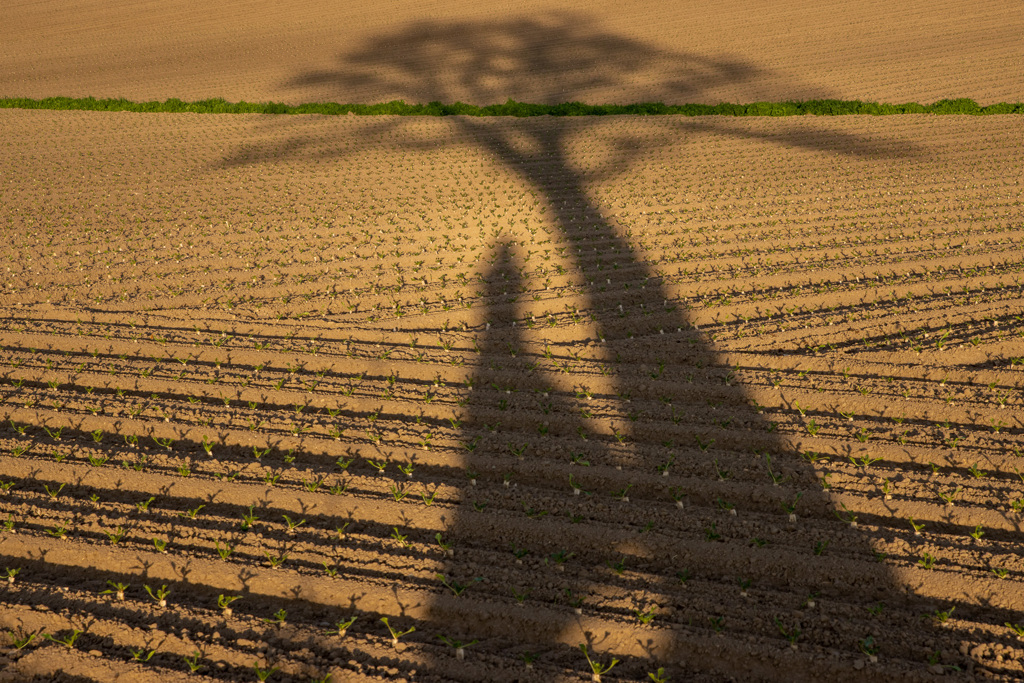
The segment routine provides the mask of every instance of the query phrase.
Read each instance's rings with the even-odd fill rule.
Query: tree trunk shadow
[[[569,140],[589,124],[564,120],[493,121],[453,116],[452,125],[538,192],[553,213],[548,241],[531,227],[501,239],[489,264],[480,269],[486,313],[467,407],[460,415],[462,451],[452,453],[450,469],[464,472],[458,506],[442,534],[455,548],[438,568],[439,583],[426,628],[454,642],[482,641],[488,652],[518,655],[536,668],[489,670],[496,678],[542,680],[623,659],[615,673],[641,680],[661,666],[685,680],[846,678],[841,660],[820,664],[821,647],[870,654],[874,642],[862,619],[849,616],[873,595],[900,596],[904,588],[875,557],[871,544],[886,528],[859,529],[822,487],[812,458],[773,428],[743,385],[744,368],[725,360],[708,337],[696,330],[658,271],[634,248],[626,229],[609,218],[587,190],[594,180],[574,165]],[[486,105],[514,93],[537,92],[539,100],[570,100],[575,94],[639,77],[649,67],[685,101],[698,101],[703,88],[757,76],[742,64],[650,49],[562,17],[553,22],[424,23],[398,30],[343,58],[340,69],[297,75],[294,86],[333,85],[339,94],[377,79],[381,89],[404,91],[411,100],[458,99]],[[583,281],[558,296],[583,300],[537,318],[522,305],[525,240],[555,252],[553,261]],[[792,130],[770,138],[774,144],[881,159],[895,153],[891,146],[848,134]],[[688,130],[711,130],[740,138],[768,139],[747,127],[715,121],[678,122],[668,119],[659,124],[663,142]],[[604,179],[622,172],[646,150],[623,139]],[[841,605],[850,627],[819,615],[813,604],[824,599]],[[450,658],[438,657],[427,668],[431,675],[459,677]],[[806,642],[806,629],[823,630],[818,652],[786,648]],[[259,159],[257,149],[225,162],[227,166]],[[797,663],[778,669],[774,663],[782,651]],[[909,144],[897,153],[917,153]]]

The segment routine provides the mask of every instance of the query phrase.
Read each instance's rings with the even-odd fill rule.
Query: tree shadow
[[[579,643],[624,659],[618,671],[638,680],[661,665],[678,674],[791,679],[793,671],[763,664],[791,634],[825,622],[793,597],[820,594],[838,603],[864,605],[866,592],[893,597],[903,591],[881,563],[868,562],[872,536],[834,519],[835,507],[813,468],[775,435],[730,366],[671,301],[663,279],[638,251],[626,233],[593,198],[592,185],[618,177],[649,150],[693,131],[709,131],[813,151],[884,159],[894,155],[892,143],[814,127],[792,126],[768,136],[731,119],[665,117],[655,122],[656,136],[643,142],[625,135],[613,141],[600,173],[583,172],[573,158],[570,143],[601,119],[477,119],[459,116],[451,124],[539,193],[551,209],[557,236],[570,244],[562,262],[585,279],[583,312],[594,314],[564,332],[543,332],[516,301],[521,285],[514,262],[524,255],[511,239],[501,239],[483,275],[487,325],[478,338],[481,356],[492,362],[477,369],[460,433],[474,449],[451,464],[474,474],[445,533],[461,547],[439,572],[454,588],[440,589],[429,619],[442,635],[463,639],[508,639],[506,650],[528,658],[545,652],[552,666],[581,667],[566,652]],[[565,102],[611,86],[654,82],[681,102],[700,101],[703,93],[720,85],[757,81],[759,70],[743,63],[661,50],[603,32],[577,15],[559,14],[497,22],[415,23],[340,56],[338,69],[296,75],[290,86],[331,88],[343,103],[348,90],[372,86],[410,101],[463,101],[483,105],[502,101]],[[775,550],[759,534],[789,535],[784,510],[799,492],[798,517],[842,528],[831,534],[832,559],[824,565],[780,542]],[[270,151],[250,147],[223,161],[229,167],[300,153],[312,141],[297,137]],[[837,626],[830,644],[857,653],[857,637]],[[465,601],[477,601],[493,614],[494,622],[467,619]],[[764,486],[739,481],[729,472],[763,467]],[[759,590],[759,603],[718,594],[731,584],[739,594]],[[401,127],[406,120],[392,118],[372,124],[377,130]],[[440,658],[428,669],[443,673],[453,662]],[[409,148],[438,146],[435,140],[410,140]],[[508,673],[509,679],[530,678],[529,671]],[[737,634],[734,640],[715,637],[723,629]],[[589,361],[579,361],[579,347],[589,349]],[[523,354],[528,345],[545,353]],[[918,153],[905,144],[899,154]],[[835,673],[827,664],[817,674]]]

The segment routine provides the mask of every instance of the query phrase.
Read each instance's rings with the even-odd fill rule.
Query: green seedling
[[[44,484],[44,488],[49,497],[54,501],[66,485],[63,482],[60,486],[55,488],[56,489],[51,489],[49,485]]]
[[[69,649],[73,649],[75,643],[83,631],[74,628],[70,635],[63,638],[57,638],[49,634],[43,634],[44,638],[53,642],[63,645]]]
[[[785,502],[781,504],[783,511],[787,513],[789,522],[794,523],[796,522],[796,517],[795,510],[799,501],[802,496],[802,492],[798,492],[792,502],[788,503]]]
[[[24,630],[20,629],[17,633],[12,630],[8,630],[7,632],[15,648],[20,651],[25,648],[33,642],[39,634],[39,632],[26,633]],[[43,637],[45,638],[46,634],[42,633]]]
[[[441,549],[443,554],[448,557],[454,557],[454,551],[452,547],[452,543],[444,541],[440,532],[435,533],[435,539],[438,545]]]
[[[166,549],[168,542],[164,540],[153,537],[152,541],[156,549],[160,553],[166,553],[167,551]]]
[[[22,570],[19,568],[5,568],[5,573],[7,580],[8,584],[14,584],[16,575]]]
[[[682,509],[684,508],[684,499],[688,494],[680,487],[670,487],[669,494],[675,503],[677,508]]]
[[[411,548],[411,543],[407,541],[408,535],[402,535],[397,528],[398,527],[393,527],[393,533],[390,535],[404,548]]]
[[[129,586],[128,584],[108,580],[107,583],[111,588],[103,591],[99,594],[103,595],[110,594],[115,596],[118,601],[124,601],[125,597],[125,592]]]
[[[438,573],[434,575],[443,585],[453,592],[456,597],[460,597],[473,583],[483,580],[479,577],[475,578],[471,583],[461,584],[453,580],[448,579],[442,574]]]
[[[205,667],[201,662],[201,653],[197,650],[192,653],[192,655],[187,655],[183,657],[184,660],[189,667],[190,672],[194,673]]]
[[[391,643],[393,648],[397,648],[399,643],[399,639],[404,636],[415,631],[415,627],[411,627],[404,631],[400,631],[391,626],[387,617],[383,617],[379,620],[385,624],[392,637]]]
[[[337,635],[340,637],[345,637],[347,631],[357,619],[357,616],[353,616],[346,620],[337,622],[334,629],[327,631],[326,634],[331,635]]]
[[[647,625],[652,622],[656,615],[656,609],[653,605],[646,610],[635,609],[634,613],[638,620],[643,625]]]
[[[267,681],[269,677],[281,669],[278,667],[269,667],[266,669],[261,668],[258,662],[254,662],[253,664],[258,681],[264,682]]]
[[[245,531],[250,529],[258,518],[253,512],[255,506],[250,506],[248,513],[244,514],[241,525],[241,529]]]
[[[868,656],[869,660],[873,663],[877,662],[877,655],[879,648],[871,635],[858,642],[858,647],[864,654]]]
[[[655,683],[668,683],[670,679],[668,675],[665,672],[664,667],[660,667],[654,672],[648,672],[648,677]]]
[[[159,607],[164,608],[166,607],[167,603],[166,599],[170,592],[166,585],[163,585],[155,591],[146,584],[144,587],[148,595],[156,602]]]
[[[460,660],[464,660],[465,654],[465,648],[479,642],[476,638],[472,641],[464,643],[461,641],[452,639],[442,635],[438,635],[438,638],[455,649],[456,659]]]
[[[279,626],[285,625],[287,613],[285,609],[281,608],[274,613],[272,617],[263,619],[264,622],[270,624],[275,624]]]
[[[802,632],[798,628],[787,629],[778,617],[774,617],[774,623],[780,632],[788,641],[791,648],[796,649],[798,640]]]
[[[264,554],[267,558],[271,568],[275,569],[279,567],[287,560],[289,556],[287,553],[283,553],[277,556],[271,555],[270,552],[265,550]]]
[[[217,605],[221,610],[224,617],[229,617],[232,615],[233,611],[230,605],[235,601],[241,598],[243,596],[234,596],[219,594],[217,600]]]
[[[63,524],[59,524],[51,528],[46,529],[46,533],[51,536],[58,539],[65,539],[67,535],[67,528]]]
[[[215,547],[218,554],[222,560],[226,561],[230,556],[234,550],[234,546],[230,545],[229,543],[225,542],[224,546],[221,546],[221,541],[217,539]]]
[[[842,513],[838,510],[834,510],[834,514],[842,521],[848,524],[853,528],[857,528],[857,516],[853,512],[849,510],[845,503],[839,503],[842,509]]]
[[[592,683],[601,683],[601,676],[609,672],[615,665],[619,663],[619,659],[613,658],[610,664],[605,664],[593,659],[586,645],[581,643],[579,647],[583,653],[592,672]]]
[[[304,519],[298,521],[294,521],[287,515],[282,515],[287,525],[287,532],[294,532],[295,529],[303,524],[307,521]]]

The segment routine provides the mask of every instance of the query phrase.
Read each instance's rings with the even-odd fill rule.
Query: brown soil
[[[661,666],[673,680],[1019,680],[1024,646],[1007,624],[1024,624],[1020,546],[1024,433],[1020,136],[1016,121],[1002,117],[787,118],[730,120],[658,118],[484,120],[114,114],[4,110],[0,119],[7,147],[0,161],[2,247],[0,437],[0,567],[20,570],[0,595],[3,680],[255,680],[254,665],[280,668],[268,680],[509,681],[587,680],[591,671],[578,645],[587,642],[596,662],[620,661],[604,680],[645,680]],[[218,608],[218,595],[241,596],[228,616]],[[439,636],[468,644],[463,661]],[[394,647],[382,617],[405,634]],[[164,608],[147,591],[169,588]],[[333,625],[356,616],[344,636]]]
[[[325,101],[352,102],[458,100],[484,105],[512,99],[535,102],[740,102],[825,98],[928,103],[947,97],[971,97],[983,104],[1024,99],[1024,72],[1019,61],[1024,14],[1019,4],[996,0],[876,0],[842,3],[778,0],[753,9],[748,1],[658,0],[531,0],[517,3],[514,15],[501,3],[435,1],[370,3],[257,0],[211,3],[200,0],[157,0],[129,2],[51,0],[5,3],[0,34],[0,97],[76,96],[119,97],[144,100],[222,98],[230,100],[302,102]],[[390,73],[377,62],[381,59],[407,60],[413,66],[415,89],[386,79]],[[618,68],[630,70],[629,78],[610,77]],[[523,76],[510,84],[503,76],[514,71]],[[339,71],[348,77],[340,90],[335,80]],[[558,60],[550,61],[549,47],[558,46]],[[296,79],[296,74],[330,77]]]

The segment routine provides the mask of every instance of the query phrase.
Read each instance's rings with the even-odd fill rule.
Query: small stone
[[[944,669],[943,665],[939,664],[934,664],[928,668],[930,673],[938,675],[944,675]]]
[[[860,670],[864,668],[865,664],[863,660],[861,659],[856,659],[853,665],[856,670]]]
[[[88,652],[89,655],[93,657],[102,657],[103,655],[102,651],[97,650],[93,649]]]

